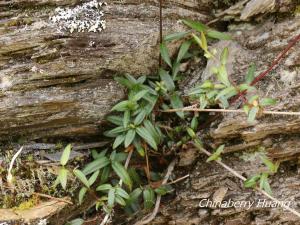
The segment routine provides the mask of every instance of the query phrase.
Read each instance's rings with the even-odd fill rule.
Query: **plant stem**
[[[268,73],[272,71],[275,67],[284,57],[287,53],[300,39],[300,34],[293,38],[290,42],[286,48],[281,52],[280,53],[271,64],[268,68],[268,69],[261,73],[254,79],[250,85],[252,86],[256,84],[259,81],[265,77]],[[237,95],[238,96],[233,97],[230,103],[232,103],[231,104],[235,102],[242,96],[247,92],[245,91],[241,92]]]
[[[134,225],[140,225],[149,224],[156,216],[158,212],[160,204],[161,199],[161,195],[158,195],[156,201],[155,207],[153,211],[150,215],[145,216],[142,220],[135,223]],[[169,164],[169,165],[167,169],[166,176],[165,174],[164,178],[162,182],[162,185],[166,184],[171,174],[174,169],[176,163],[176,159]]]
[[[133,153],[133,150],[131,150],[128,155],[126,161],[124,165],[125,168],[127,169],[131,158]],[[107,213],[102,221],[100,225],[105,225],[108,221],[111,215],[112,214],[109,214]],[[122,181],[120,178],[119,185],[122,186]]]
[[[70,201],[66,199],[62,198],[58,198],[45,194],[34,192],[33,195],[35,195],[46,198],[58,201],[67,203],[71,205],[72,205],[74,204]]]
[[[161,111],[164,112],[168,112],[166,113],[181,111],[188,111],[205,112],[210,112],[227,113],[245,113],[245,111],[241,109],[203,109],[195,108],[185,107],[183,108],[176,109],[172,109]],[[260,112],[263,114],[280,115],[287,115],[300,116],[300,112],[293,112],[275,111],[264,111]]]
[[[167,185],[170,185],[181,181],[191,176],[188,174],[175,180],[167,183]]]
[[[282,207],[300,218],[300,213],[293,209],[289,207],[284,204],[280,204],[282,203],[277,199],[274,197],[273,197],[263,190],[257,187],[253,188],[270,199],[275,202],[279,205],[283,206]],[[222,162],[217,160],[214,161],[217,163],[228,171],[232,174],[237,177],[243,181],[244,181],[248,180],[243,176],[241,175],[236,171]],[[212,154],[201,146],[195,143],[193,143],[196,148],[207,155],[207,156],[211,156]]]

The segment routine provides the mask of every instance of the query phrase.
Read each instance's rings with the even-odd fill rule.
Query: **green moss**
[[[296,15],[300,15],[300,5],[297,5],[295,10],[294,13]]]
[[[38,200],[36,197],[33,197],[29,199],[28,200],[21,203],[16,207],[14,208],[17,210],[24,210],[29,209],[35,206],[36,204],[37,206]]]

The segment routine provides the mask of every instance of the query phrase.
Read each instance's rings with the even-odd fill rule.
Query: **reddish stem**
[[[265,77],[268,73],[272,71],[277,64],[282,60],[287,53],[300,39],[300,34],[296,36],[288,45],[278,56],[272,63],[267,70],[261,73],[254,79],[250,85],[252,86],[256,84],[259,81]],[[242,95],[243,97],[246,92],[247,91],[242,91],[244,92],[239,93],[236,97],[232,99],[231,103],[232,103],[236,102]]]

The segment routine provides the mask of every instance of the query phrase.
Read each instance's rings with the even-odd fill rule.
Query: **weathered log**
[[[299,173],[300,119],[296,116],[275,116],[265,115],[258,117],[254,123],[248,124],[246,115],[229,113],[222,115],[207,128],[208,134],[202,131],[199,133],[205,136],[206,144],[213,149],[222,144],[226,145],[222,161],[244,176],[249,177],[267,170],[259,158],[256,150],[263,147],[270,158],[282,162],[278,173],[270,177],[270,184],[273,190],[273,196],[282,201],[291,201],[291,207],[299,211]],[[178,185],[175,200],[161,207],[161,213],[152,224],[223,224],[228,225],[273,224],[299,224],[300,219],[280,207],[253,207],[249,209],[245,207],[236,208],[232,207],[227,208],[213,207],[198,207],[201,199],[233,201],[255,201],[254,206],[258,205],[259,199],[266,199],[251,189],[245,189],[242,182],[214,162],[206,163],[204,157],[200,156],[195,163],[196,158],[186,157],[184,151],[180,156],[184,158],[179,165],[190,165],[190,179]],[[251,62],[255,63],[257,67],[257,75],[261,72],[266,70],[279,53],[285,49],[289,42],[300,33],[300,17],[291,15],[278,21],[266,20],[257,27],[249,23],[237,24],[231,23],[229,27],[235,38],[235,42],[219,42],[211,46],[219,50],[228,45],[230,54],[228,70],[232,80],[238,83],[242,82]],[[300,61],[300,43],[298,42],[289,52],[287,56],[278,64],[276,68],[261,81],[256,86],[260,95],[276,98],[279,102],[277,106],[269,107],[268,110],[281,111],[294,111],[299,112],[300,108],[299,69]],[[218,62],[209,62],[206,68],[199,68],[189,81],[191,86],[198,82],[211,78],[209,67]],[[177,172],[178,177],[186,175],[180,168]],[[196,153],[191,148],[186,154]],[[238,102],[233,108],[239,106]]]
[[[63,8],[83,4],[82,1],[72,0],[19,1],[15,0],[0,2],[0,122],[1,126],[0,140],[6,140],[11,137],[17,137],[24,136],[28,139],[35,139],[43,137],[75,137],[93,135],[97,134],[104,116],[115,102],[122,98],[124,91],[114,82],[113,77],[118,74],[130,73],[134,75],[149,74],[155,72],[158,65],[159,21],[159,9],[157,1],[107,1],[107,6],[103,8],[106,21],[106,29],[101,32],[77,32],[59,31],[58,26],[50,22],[49,17],[55,14],[55,9],[59,6]],[[177,23],[180,18],[188,18],[208,21],[207,4],[199,4],[194,1],[177,1],[164,1],[164,18],[163,25],[165,33],[182,30],[183,26]]]
[[[156,1],[110,1],[107,7],[107,29],[101,33],[61,33],[48,24],[49,15],[58,5],[67,6],[79,3],[74,0],[46,1],[23,1],[12,0],[1,3],[1,12],[0,43],[6,45],[0,49],[1,83],[0,121],[3,125],[0,132],[2,140],[12,136],[27,135],[28,139],[52,136],[71,136],[95,134],[103,117],[113,102],[122,97],[122,92],[112,80],[113,75],[120,72],[129,72],[135,75],[142,73],[148,74],[156,70],[157,64],[158,22],[158,7]],[[212,148],[224,143],[226,144],[225,152],[234,154],[225,154],[223,158],[224,162],[245,176],[250,176],[265,169],[259,159],[244,161],[243,159],[254,158],[255,154],[249,156],[245,151],[263,146],[272,158],[290,162],[283,162],[277,174],[271,177],[271,185],[275,196],[280,200],[289,200],[293,202],[292,207],[299,211],[299,171],[297,163],[300,127],[299,119],[294,117],[282,117],[266,116],[259,118],[255,124],[246,123],[246,117],[229,114],[214,122],[209,129],[209,143]],[[262,197],[249,189],[245,189],[239,180],[214,163],[207,163],[201,155],[190,169],[191,173],[190,179],[177,185],[176,198],[170,204],[162,205],[161,213],[153,223],[158,224],[224,224],[228,225],[239,224],[278,224],[298,224],[300,219],[278,208],[233,208],[223,209],[211,207],[198,208],[200,200],[206,198],[214,199],[257,200]],[[279,52],[283,50],[290,39],[300,33],[300,16],[289,15],[270,17],[268,21],[260,17],[254,18],[250,16],[259,13],[295,11],[296,1],[275,1],[275,6],[265,8],[260,12],[247,12],[242,19],[264,21],[259,23],[236,23],[232,20],[228,27],[236,42],[219,42],[214,46],[220,49],[229,44],[230,53],[229,74],[237,82],[242,81],[250,62],[255,62],[259,72],[264,71]],[[279,98],[280,104],[273,110],[299,111],[299,81],[300,49],[298,43],[280,65],[258,85],[260,93]],[[175,22],[182,17],[196,18],[206,22],[212,5],[210,1],[165,1],[165,17],[164,26],[166,31],[183,29]],[[222,14],[224,20],[236,18],[240,21],[248,1],[239,1],[236,6]],[[193,74],[190,86],[196,82],[208,78],[210,64],[205,68],[201,68]],[[197,157],[188,157],[180,165],[191,165],[188,161]],[[175,174],[180,177],[187,170],[181,170]],[[29,3],[36,4],[36,8],[32,8]],[[21,19],[14,18],[17,13]],[[33,22],[26,20],[28,16]],[[289,7],[279,7],[285,4]]]

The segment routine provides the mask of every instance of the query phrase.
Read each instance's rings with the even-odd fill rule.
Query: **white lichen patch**
[[[3,76],[5,77],[0,78],[0,91],[1,89],[5,90],[11,87],[12,85],[12,84],[11,80],[7,77]]]
[[[106,22],[104,16],[103,7],[107,5],[105,2],[98,2],[97,0],[93,0],[79,5],[74,8],[61,8],[59,7],[55,9],[55,15],[49,18],[53,24],[57,26],[60,31],[69,31],[70,33],[77,32],[100,32],[106,28]]]

